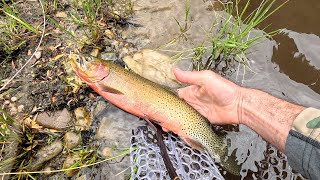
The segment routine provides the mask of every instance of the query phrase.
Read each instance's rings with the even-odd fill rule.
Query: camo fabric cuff
[[[305,177],[309,179],[313,180],[319,179],[320,175],[320,139],[319,141],[320,135],[320,110],[312,108],[307,108],[300,113],[296,118],[293,123],[292,129],[290,131],[288,137],[286,141],[285,149],[285,153],[287,156],[289,165],[296,171],[300,173]]]
[[[304,110],[303,110],[296,118],[293,123],[292,128],[292,130],[294,130],[308,137],[318,141],[320,142],[320,110],[313,108],[308,108]]]

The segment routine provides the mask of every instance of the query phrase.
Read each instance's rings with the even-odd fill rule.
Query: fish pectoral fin
[[[114,88],[110,87],[106,85],[100,84],[97,85],[100,90],[103,91],[115,94],[125,94],[120,91]]]
[[[204,149],[203,145],[202,145],[198,142],[190,138],[183,138],[184,141],[190,146],[200,151],[204,151]]]

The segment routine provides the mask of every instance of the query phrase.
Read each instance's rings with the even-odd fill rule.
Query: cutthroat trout
[[[169,90],[132,72],[129,71],[120,66],[108,61],[85,55],[71,55],[69,58],[76,74],[94,90],[110,102],[120,108],[128,112],[144,119],[154,121],[166,129],[176,134],[181,138],[189,145],[201,151],[205,149],[218,161],[220,161],[222,166],[228,171],[237,176],[240,172],[240,166],[236,163],[234,158],[227,157],[227,148],[223,137],[214,133],[207,120],[200,114],[183,100],[179,98],[176,94]]]

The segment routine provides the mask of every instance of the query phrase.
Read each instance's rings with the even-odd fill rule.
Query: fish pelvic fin
[[[100,90],[106,92],[112,93],[115,94],[125,94],[119,90],[116,89],[106,85],[102,84],[99,84],[97,85]]]
[[[204,147],[202,144],[190,138],[186,137],[184,137],[183,140],[190,146],[198,150],[199,151],[204,151],[205,148]]]

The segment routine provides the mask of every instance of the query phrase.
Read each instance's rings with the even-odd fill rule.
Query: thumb
[[[202,71],[184,71],[178,68],[174,68],[173,72],[177,79],[179,81],[183,83],[188,84],[200,85],[201,82],[204,76],[204,72]]]

